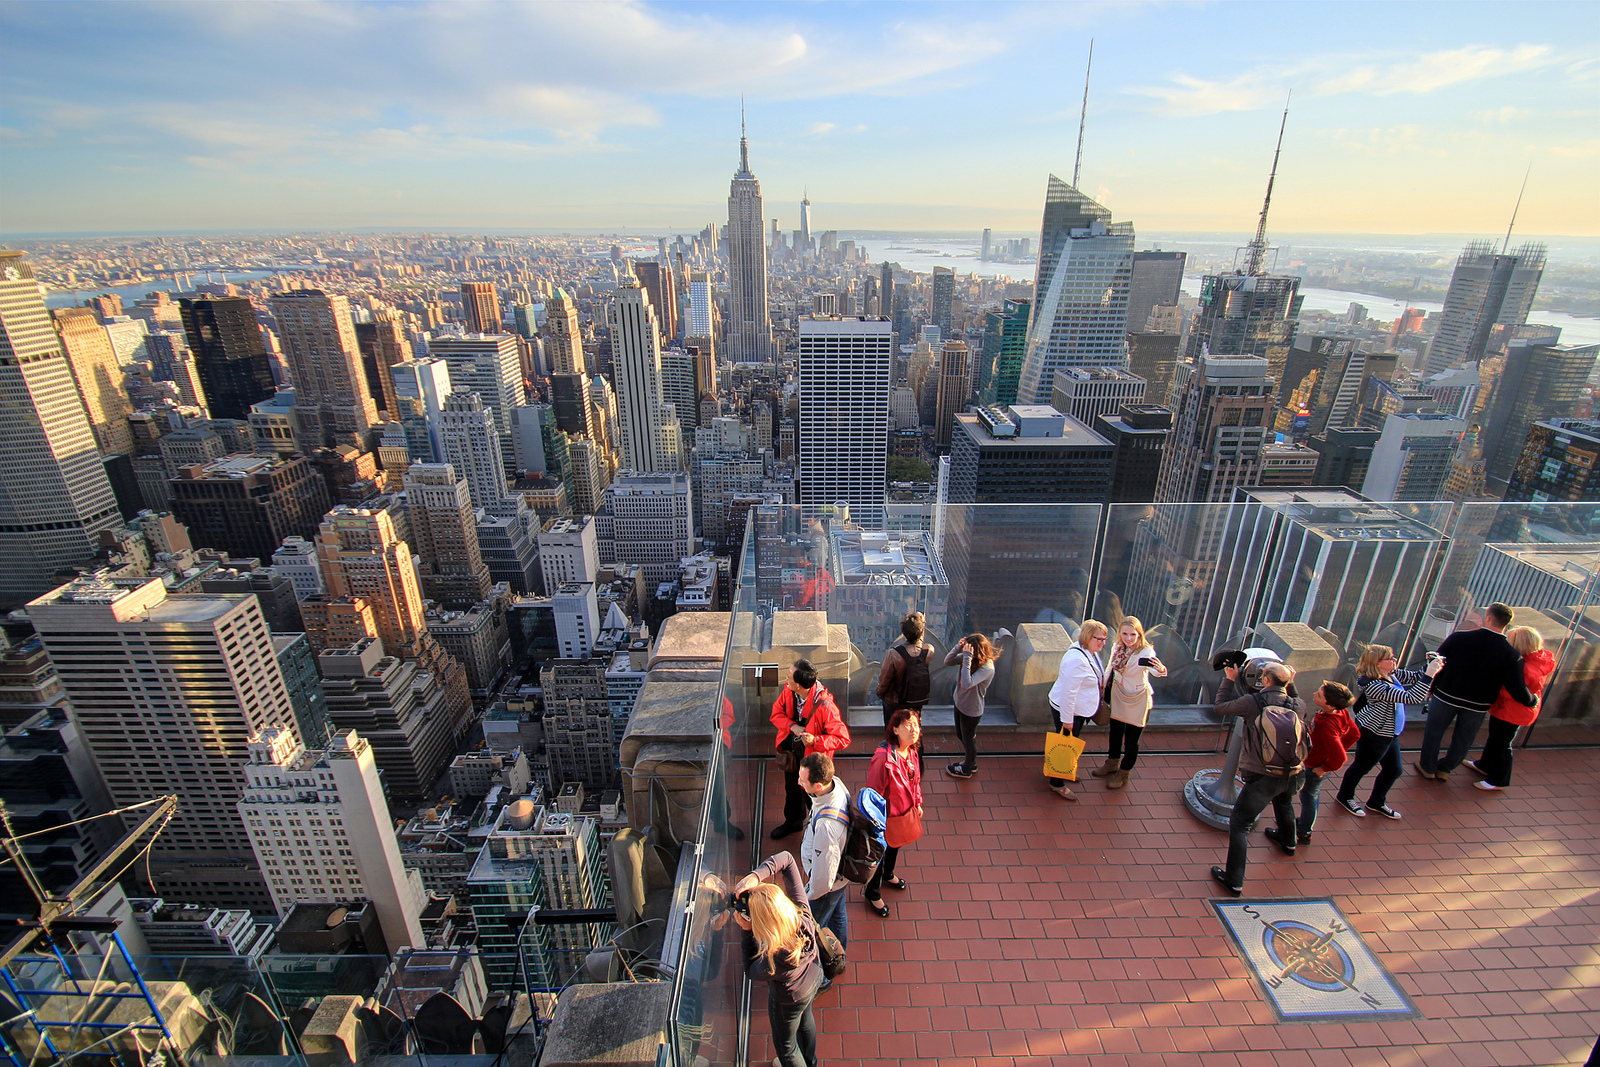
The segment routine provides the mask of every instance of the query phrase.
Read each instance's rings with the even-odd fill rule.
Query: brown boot
[[[1096,778],[1105,778],[1114,775],[1120,771],[1120,757],[1115,758],[1109,758],[1098,768],[1091,772],[1092,776]]]
[[[1107,783],[1107,789],[1121,789],[1127,785],[1131,776],[1131,770],[1123,770],[1119,769],[1115,774],[1110,777]]]

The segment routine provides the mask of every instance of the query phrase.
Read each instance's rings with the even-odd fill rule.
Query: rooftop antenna
[[[1087,108],[1094,39],[1091,38],[1086,66],[1085,84],[1079,130],[1076,157],[1072,184],[1074,189],[1078,189],[1079,177],[1081,170],[1082,154]]]
[[[1292,96],[1292,90],[1286,102],[1268,185],[1255,236],[1248,247],[1249,255],[1247,274],[1254,276],[1262,274],[1267,246],[1265,234],[1269,208],[1289,107],[1289,100]]]
[[[1508,252],[1509,241],[1526,187],[1531,171],[1531,160],[1530,162],[1515,205],[1502,249],[1502,256]]]
[[[748,162],[748,147],[746,133],[745,106],[743,94],[741,94],[741,127],[740,150],[740,167],[739,176],[744,177],[751,176]]]

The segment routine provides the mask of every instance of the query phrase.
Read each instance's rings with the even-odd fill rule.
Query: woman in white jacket
[[[1065,724],[1074,736],[1080,736],[1085,723],[1092,720],[1098,711],[1105,680],[1104,668],[1100,658],[1108,638],[1108,628],[1098,620],[1088,619],[1082,623],[1076,644],[1063,655],[1057,679],[1049,694],[1054,726],[1059,732]],[[1078,798],[1062,779],[1046,777],[1051,790],[1064,799],[1075,802]]]
[[[1107,789],[1120,789],[1127,785],[1138,757],[1138,743],[1153,703],[1153,692],[1148,676],[1166,677],[1167,671],[1148,642],[1139,618],[1127,615],[1122,621],[1117,644],[1108,668],[1111,678],[1109,747],[1106,762],[1092,773],[1095,778],[1108,778]]]

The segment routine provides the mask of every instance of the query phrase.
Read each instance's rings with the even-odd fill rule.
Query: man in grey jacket
[[[807,896],[816,922],[832,930],[844,946],[848,940],[848,921],[845,900],[848,881],[839,875],[839,865],[847,839],[849,822],[849,790],[835,774],[832,758],[826,753],[813,753],[802,758],[797,774],[800,786],[810,796],[811,810],[800,848],[801,865],[808,878]]]
[[[1239,773],[1245,784],[1234,804],[1230,819],[1229,851],[1225,867],[1212,866],[1211,877],[1233,896],[1241,895],[1247,862],[1249,834],[1257,819],[1269,803],[1273,806],[1278,826],[1280,850],[1291,856],[1295,853],[1296,826],[1292,800],[1305,780],[1303,764],[1290,768],[1266,766],[1248,731],[1239,764]],[[1224,667],[1225,679],[1217,691],[1214,711],[1221,715],[1244,717],[1247,725],[1262,716],[1264,704],[1290,709],[1304,721],[1306,712],[1300,698],[1288,696],[1287,687],[1294,675],[1293,668],[1283,663],[1267,663],[1262,669],[1263,688],[1260,693],[1237,696],[1239,668]],[[1308,722],[1303,733],[1309,738],[1310,730]]]

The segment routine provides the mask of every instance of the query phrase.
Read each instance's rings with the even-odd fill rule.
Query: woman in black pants
[[[986,692],[995,676],[995,651],[989,639],[980,633],[974,633],[963,639],[945,659],[945,665],[961,664],[953,696],[956,732],[965,749],[965,759],[947,765],[946,772],[952,777],[968,779],[974,776],[977,767],[976,730],[984,713]]]
[[[1366,647],[1357,666],[1359,691],[1362,699],[1353,713],[1361,732],[1350,765],[1343,778],[1336,799],[1346,811],[1363,818],[1369,810],[1391,819],[1401,819],[1401,814],[1386,804],[1388,790],[1403,774],[1398,738],[1405,725],[1403,706],[1425,707],[1430,696],[1432,679],[1442,666],[1442,660],[1430,659],[1426,672],[1397,669],[1399,660],[1391,647],[1373,644]],[[1380,767],[1368,803],[1365,807],[1353,799],[1360,780],[1376,766]]]
[[[819,957],[817,928],[807,900],[805,885],[798,864],[789,852],[778,852],[733,887],[734,895],[744,897],[748,914],[735,910],[735,918],[744,933],[742,940],[746,973],[753,982],[768,982],[768,1012],[776,1058],[773,1062],[780,1067],[816,1067],[816,1027],[811,1005],[824,980]]]

